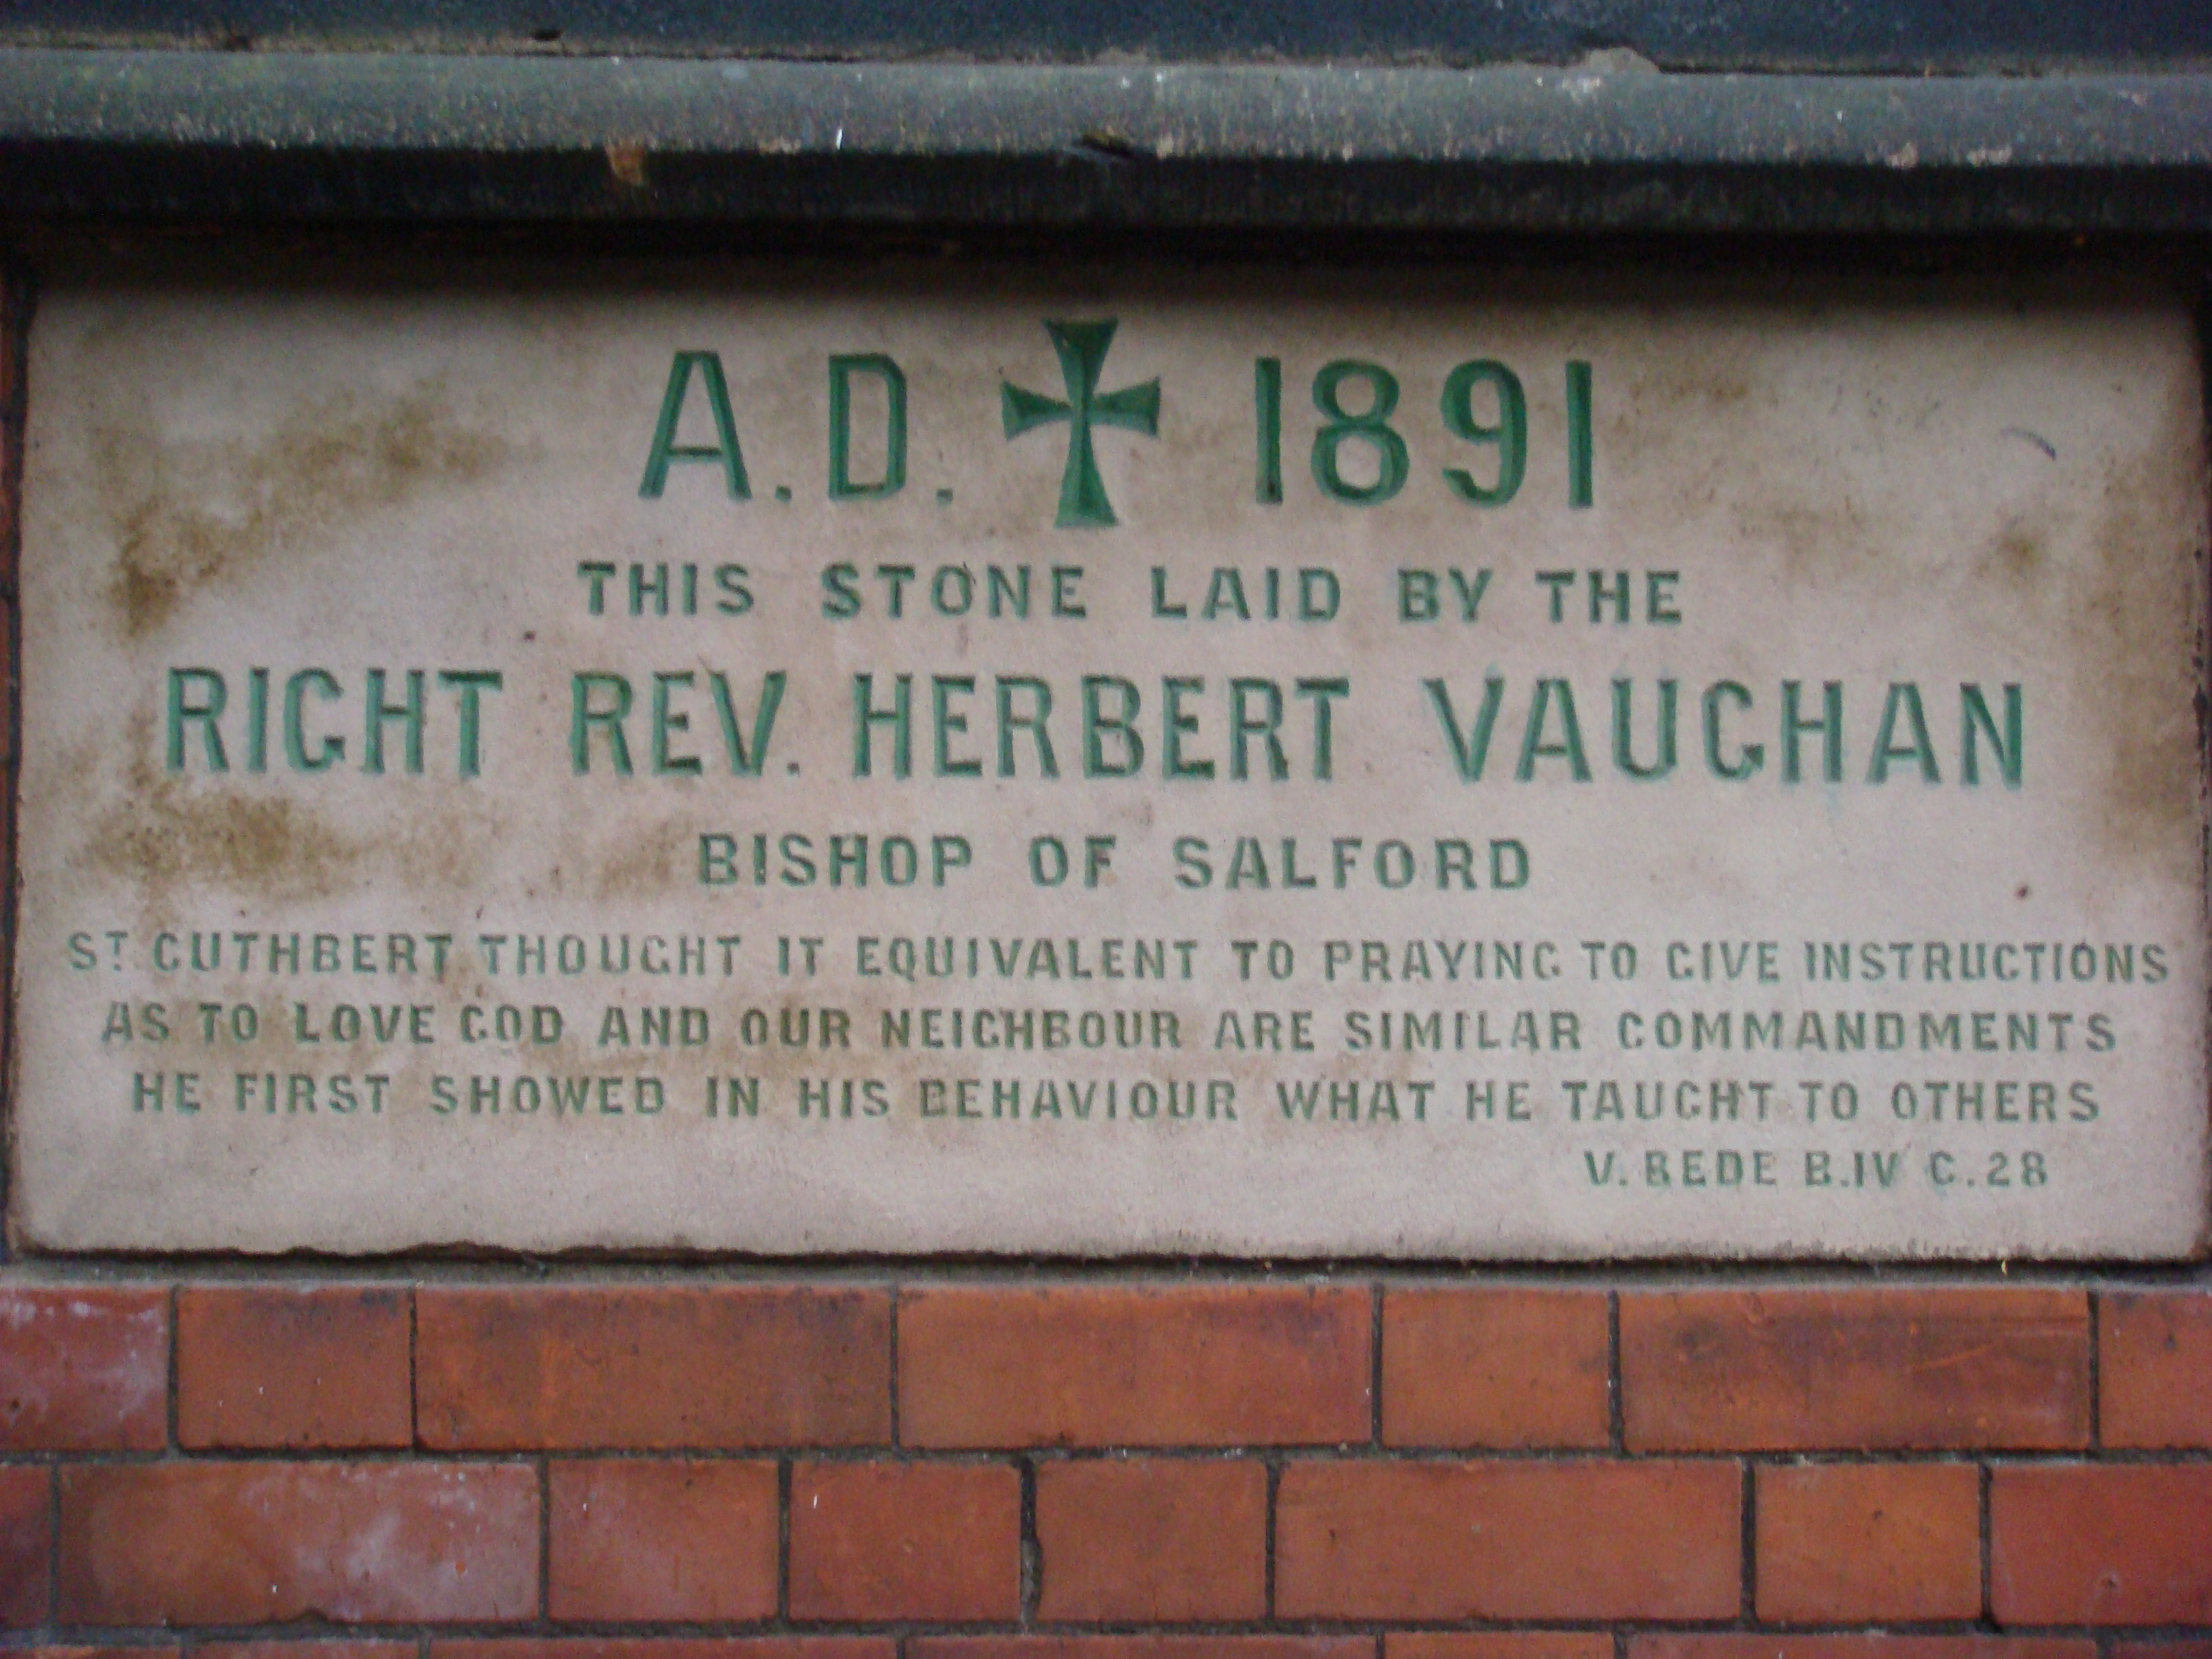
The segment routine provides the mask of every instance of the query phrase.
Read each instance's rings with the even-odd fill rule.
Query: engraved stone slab
[[[41,1249],[370,1252],[412,1247],[1419,1257],[2175,1256],[2206,1230],[2204,804],[2198,745],[2206,491],[2197,347],[2185,309],[2160,301],[1485,295],[1467,283],[1124,280],[1090,289],[799,272],[593,290],[67,288],[45,295],[33,328],[23,512],[22,781],[10,1224]]]

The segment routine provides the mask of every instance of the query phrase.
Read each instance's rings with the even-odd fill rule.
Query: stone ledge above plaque
[[[33,1249],[374,1253],[415,1249],[1437,1259],[2175,1257],[2206,1233],[2204,796],[2199,745],[2207,488],[2197,342],[2185,307],[2158,300],[1487,298],[1460,283],[1130,280],[1083,288],[748,273],[714,285],[335,292],[59,286],[33,319],[23,509],[22,785],[11,1227]]]

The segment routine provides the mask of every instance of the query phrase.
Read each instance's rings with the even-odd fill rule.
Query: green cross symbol
[[[1117,427],[1157,438],[1160,395],[1159,380],[1103,394],[1097,389],[1118,320],[1111,319],[1095,322],[1044,322],[1062,368],[1066,402],[1029,392],[1002,380],[1002,408],[1005,434],[1008,441],[1043,424],[1066,419],[1070,424],[1069,445],[1055,523],[1058,527],[1110,527],[1117,523],[1095,459],[1091,434],[1093,426]]]

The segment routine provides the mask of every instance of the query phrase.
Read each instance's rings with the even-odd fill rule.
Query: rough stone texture
[[[52,284],[33,324],[22,541],[21,900],[13,1227],[48,1249],[503,1249],[1451,1259],[2180,1257],[2203,1237],[2203,812],[2197,743],[2206,498],[2196,335],[2180,301],[1944,287],[1870,295],[1507,277],[1097,274],[787,265],[551,289],[451,278],[438,289]],[[831,361],[859,352],[896,361],[908,412],[905,482],[889,490],[889,371],[853,372],[846,492],[832,495]],[[647,463],[678,352],[715,352],[734,441],[721,445],[702,363],[684,358],[665,477]],[[1261,448],[1267,362],[1280,368],[1280,455]],[[472,758],[458,674],[485,673]]]

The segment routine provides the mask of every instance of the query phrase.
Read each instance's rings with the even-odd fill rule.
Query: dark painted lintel
[[[608,222],[1448,231],[2170,232],[2212,230],[2212,74],[1928,78],[1668,74],[1611,59],[1563,69],[836,64],[665,58],[0,50],[0,216],[41,220],[480,222]]]
[[[2212,9],[2198,0],[10,0],[0,8],[0,47],[57,46],[301,52],[521,54],[982,64],[1269,64],[1475,66],[1574,63],[1599,50],[1626,51],[1668,70],[1923,76],[2212,69]]]

